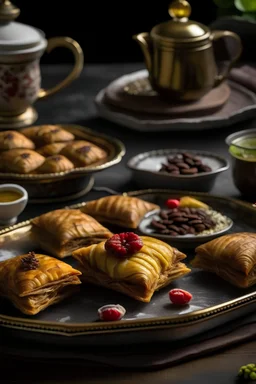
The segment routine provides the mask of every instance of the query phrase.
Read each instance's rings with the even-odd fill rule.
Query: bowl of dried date
[[[127,167],[132,171],[134,180],[139,187],[146,188],[163,188],[202,192],[207,192],[212,189],[218,176],[229,168],[229,164],[228,160],[222,157],[217,154],[205,151],[201,151],[181,149],[160,149],[138,154],[128,160]]]
[[[215,210],[207,204],[189,196],[182,196],[181,198],[173,199],[169,199],[165,202],[165,206],[160,208],[161,209],[145,216],[140,223],[138,229],[141,234],[154,237],[162,240],[171,244],[171,245],[184,248],[193,247],[211,240],[228,232],[233,227],[233,222],[230,218]]]

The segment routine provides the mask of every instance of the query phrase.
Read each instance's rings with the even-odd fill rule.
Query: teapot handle
[[[38,94],[38,99],[41,99],[47,97],[56,93],[63,88],[67,86],[74,80],[79,76],[83,68],[84,58],[82,49],[78,43],[74,40],[68,37],[55,37],[48,39],[47,52],[51,52],[54,48],[61,47],[67,48],[71,50],[73,54],[75,59],[75,63],[72,71],[68,74],[66,78],[59,83],[53,87],[49,89],[45,89],[41,88]]]
[[[221,84],[228,76],[231,69],[236,62],[239,58],[242,52],[242,43],[240,37],[235,33],[230,31],[226,31],[217,30],[213,31],[212,30],[211,39],[213,42],[220,39],[228,37],[233,39],[234,41],[235,39],[236,47],[236,52],[229,62],[225,69],[224,69],[215,77],[215,81],[214,86],[215,87]]]

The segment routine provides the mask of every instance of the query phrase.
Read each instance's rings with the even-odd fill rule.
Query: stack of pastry
[[[75,168],[84,167],[103,163],[107,158],[108,154],[106,150],[91,142],[84,140],[77,140],[75,136],[70,132],[57,125],[42,125],[22,129],[20,132],[14,131],[4,131],[0,133],[0,156],[1,172],[28,174],[58,173],[68,171]]]

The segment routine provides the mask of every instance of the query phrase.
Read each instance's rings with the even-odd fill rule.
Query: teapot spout
[[[133,39],[137,41],[139,44],[142,50],[144,57],[145,64],[149,74],[151,74],[152,66],[152,52],[151,39],[148,32],[144,32],[133,36]]]

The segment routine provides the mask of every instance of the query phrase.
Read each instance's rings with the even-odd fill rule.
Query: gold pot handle
[[[66,78],[59,83],[53,87],[47,90],[42,88],[39,91],[38,95],[38,99],[44,98],[54,94],[61,90],[63,88],[67,86],[79,76],[83,68],[84,62],[84,58],[82,49],[78,43],[74,40],[68,37],[54,37],[49,39],[46,51],[49,53],[54,49],[58,47],[62,47],[67,48],[71,50],[73,54],[75,59],[75,63],[73,68]]]
[[[227,66],[216,76],[214,86],[215,87],[221,84],[228,76],[230,71],[233,66],[237,61],[241,55],[242,51],[242,42],[239,36],[235,33],[230,31],[226,31],[216,30],[217,31],[212,31],[211,38],[213,42],[223,38],[231,38],[235,41],[236,45],[236,52],[230,60]]]

